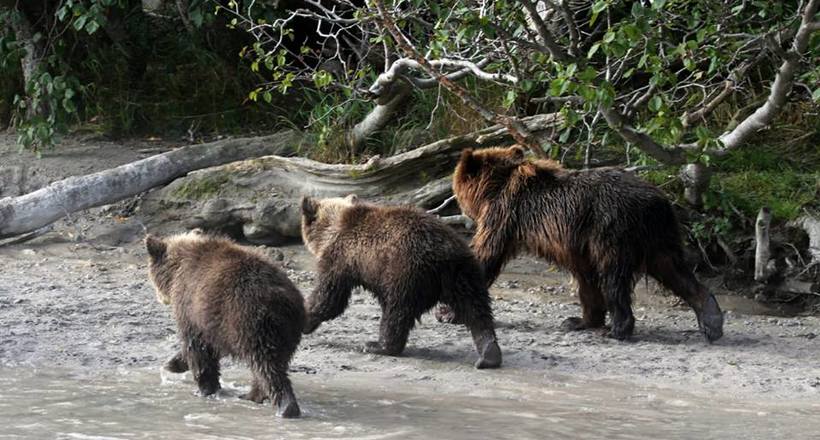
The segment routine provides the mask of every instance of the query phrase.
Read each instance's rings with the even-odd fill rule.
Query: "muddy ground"
[[[475,357],[468,331],[461,326],[440,324],[429,314],[415,327],[403,357],[385,357],[361,353],[362,343],[377,337],[379,308],[368,292],[356,292],[345,314],[304,338],[291,367],[295,384],[316,376],[328,381],[367,377],[378,378],[380,389],[391,385],[466,395],[508,393],[510,389],[551,386],[569,377],[575,383],[611,381],[628,390],[662,389],[712,399],[727,399],[737,402],[790,402],[816,409],[820,398],[820,320],[816,316],[771,316],[772,311],[736,295],[719,295],[719,300],[726,313],[725,337],[710,346],[698,332],[694,314],[675,298],[657,290],[653,282],[640,282],[636,291],[636,331],[632,342],[618,342],[596,331],[566,333],[558,327],[563,319],[581,312],[568,276],[536,260],[522,257],[510,264],[491,290],[505,364],[500,372],[473,370]],[[95,372],[127,368],[158,368],[176,350],[175,329],[168,309],[157,302],[147,277],[146,254],[140,242],[144,223],[162,233],[179,230],[177,224],[155,225],[135,211],[122,216],[127,204],[99,208],[60,222],[50,231],[28,242],[0,246],[0,367],[6,371],[21,369]],[[45,184],[62,173],[85,172],[138,158],[146,144],[138,143],[123,154],[110,153],[107,160],[95,162],[93,156],[109,143],[87,150],[88,163],[76,159],[33,164]],[[279,248],[266,248],[281,264],[306,296],[310,293],[314,279],[314,261],[302,245],[296,244]],[[30,161],[0,151],[0,166],[27,165]]]

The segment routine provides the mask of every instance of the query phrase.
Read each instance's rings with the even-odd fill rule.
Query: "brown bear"
[[[631,306],[631,296],[636,279],[642,274],[648,274],[686,301],[695,310],[700,328],[709,342],[722,337],[723,316],[714,296],[699,283],[685,262],[678,222],[671,205],[661,191],[626,171],[609,168],[573,171],[567,170],[551,160],[527,160],[523,147],[514,146],[507,148],[492,148],[478,151],[464,150],[454,172],[453,189],[462,211],[477,223],[472,247],[483,267],[488,285],[492,284],[507,261],[522,252],[534,254],[570,271],[577,281],[583,317],[566,319],[564,329],[575,330],[604,327],[607,309],[612,317],[610,337],[627,340],[633,332],[634,318]]]
[[[416,321],[439,301],[450,306],[457,317],[470,329],[479,358],[475,365],[476,369],[500,367],[502,356],[496,337],[490,299],[481,268],[465,241],[453,230],[435,217],[413,207],[379,206],[363,202],[352,195],[345,198],[318,199],[302,198],[302,236],[307,249],[318,258],[318,279],[314,292],[307,302],[307,320],[304,332],[310,334],[323,322],[338,317],[347,307],[352,289],[360,286],[373,293],[381,306],[380,336],[378,342],[368,342],[364,348],[366,352],[396,356],[403,352],[410,332]]]
[[[253,373],[251,392],[241,397],[259,403],[270,397],[280,417],[297,417],[301,414],[288,375],[289,363],[301,339],[301,331],[305,324],[304,300],[300,292],[281,270],[260,253],[240,246],[225,238],[191,232],[166,238],[147,236],[145,240],[150,262],[149,273],[160,302],[172,305],[182,350],[166,364],[166,368],[175,372],[184,372],[190,367],[202,395],[211,395],[219,389],[219,361],[224,355],[247,361]]]

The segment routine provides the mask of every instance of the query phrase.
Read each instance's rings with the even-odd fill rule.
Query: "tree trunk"
[[[428,208],[436,206],[452,194],[451,175],[462,149],[489,147],[513,142],[511,135],[502,126],[494,126],[483,130],[442,140],[413,150],[383,159],[376,157],[365,164],[355,165],[319,163],[305,158],[269,156],[199,171],[176,181],[144,198],[140,211],[148,215],[151,222],[181,220],[186,226],[220,230],[252,242],[276,245],[300,237],[300,217],[299,200],[304,195],[319,197],[337,197],[354,193],[367,200],[393,204],[408,204]],[[546,133],[552,126],[562,124],[559,114],[546,114],[521,119],[529,131]],[[466,219],[454,216],[449,222],[464,224]]]
[[[23,55],[20,61],[24,85],[27,85],[35,79],[36,73],[40,70],[42,59],[42,50],[41,45],[36,42],[34,38],[35,33],[28,19],[22,10],[16,8],[17,14],[9,19],[10,28],[14,32],[16,40],[23,47]],[[32,105],[31,100],[27,100],[26,117],[30,118],[41,112],[42,109],[36,108]],[[14,5],[12,5],[10,10],[15,10]]]
[[[351,152],[351,156],[355,156],[368,137],[380,130],[385,126],[393,119],[394,115],[401,107],[406,105],[406,100],[409,96],[411,91],[409,86],[401,81],[394,85],[391,95],[387,99],[381,98],[377,101],[377,104],[363,120],[354,126],[348,136],[348,142]]]
[[[39,229],[73,212],[97,206],[113,203],[160,185],[165,184],[194,170],[205,168],[254,157],[293,150],[300,138],[295,132],[287,131],[275,135],[251,139],[232,139],[185,147],[118,167],[89,175],[70,177],[23,196],[0,199],[0,238],[10,237]]]

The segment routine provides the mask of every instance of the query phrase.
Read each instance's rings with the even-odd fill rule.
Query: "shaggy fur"
[[[247,361],[254,375],[250,393],[242,397],[260,403],[270,397],[281,417],[299,417],[300,411],[287,374],[289,362],[301,339],[301,331],[305,323],[304,298],[283,272],[262,254],[235,244],[227,239],[192,232],[163,239],[151,236],[145,238],[150,260],[149,273],[160,302],[172,305],[182,350],[165,364],[168,371],[183,372],[190,368],[202,394],[209,395],[219,390],[219,359],[225,355]]]
[[[481,268],[464,240],[435,217],[411,207],[382,207],[358,201],[354,195],[346,198],[316,200],[305,197],[302,202],[302,233],[305,244],[318,259],[318,283],[307,303],[308,318],[304,333],[311,333],[323,322],[338,317],[347,308],[352,288],[360,286],[374,293],[382,309],[379,341],[366,344],[365,351],[398,356],[404,350],[410,331],[418,319],[439,301],[452,307],[455,314],[471,331],[479,358],[475,365],[479,368],[493,368],[501,365],[501,354],[496,338],[490,300]]]
[[[658,189],[627,172],[611,169],[600,169],[577,171],[566,170],[550,160],[526,160],[523,148],[515,146],[508,148],[495,148],[478,151],[464,150],[455,171],[453,189],[463,213],[476,221],[477,229],[471,246],[483,266],[488,285],[495,280],[503,266],[509,259],[522,252],[534,254],[570,271],[578,282],[578,292],[583,312],[583,318],[571,318],[563,324],[570,329],[604,327],[606,310],[610,312],[612,320],[610,335],[618,339],[629,339],[635,327],[630,297],[637,278],[646,272],[686,301],[695,311],[701,329],[710,342],[722,336],[723,316],[715,299],[696,279],[685,263],[678,221],[669,202]]]

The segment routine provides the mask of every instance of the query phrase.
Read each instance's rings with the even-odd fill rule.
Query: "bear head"
[[[320,199],[304,196],[301,201],[301,222],[302,238],[305,245],[313,255],[319,256],[326,245],[337,234],[337,222],[344,210],[360,202],[355,194],[351,194],[345,197],[340,197]]]
[[[171,292],[170,285],[173,275],[173,271],[176,265],[175,261],[177,257],[176,249],[181,243],[205,241],[208,237],[202,230],[197,228],[187,233],[180,234],[165,238],[161,238],[150,234],[146,236],[145,243],[149,258],[149,277],[154,286],[158,301],[163,304],[167,305],[171,303]]]
[[[463,150],[453,176],[453,189],[463,213],[472,219],[476,219],[480,214],[482,201],[495,198],[505,187],[511,176],[526,162],[525,149],[517,144],[509,147],[501,147],[491,148],[475,151],[471,149]]]

